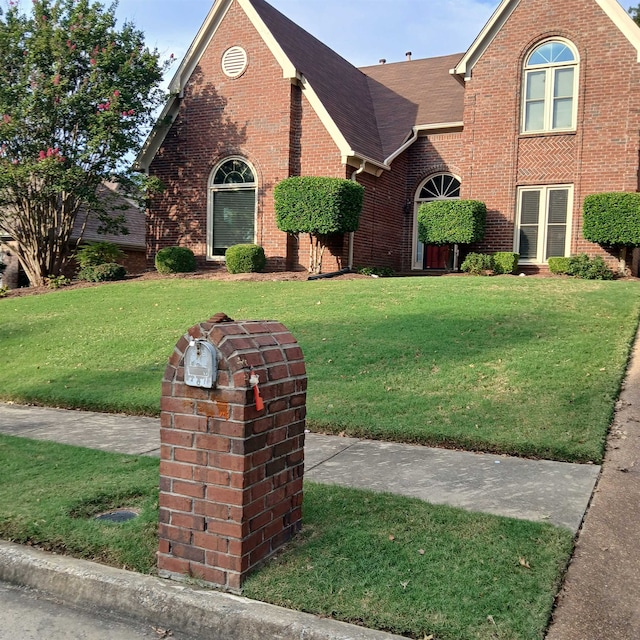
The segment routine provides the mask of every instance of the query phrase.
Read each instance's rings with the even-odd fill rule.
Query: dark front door
[[[424,262],[424,269],[438,269],[442,270],[451,268],[450,262],[451,250],[449,245],[442,246],[436,245],[425,245]]]

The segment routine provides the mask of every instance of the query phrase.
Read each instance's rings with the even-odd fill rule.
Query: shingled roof
[[[415,130],[435,125],[461,125],[464,88],[449,73],[464,54],[409,61],[358,69],[335,52],[263,0],[236,0],[245,11],[265,40],[282,66],[286,77],[299,82],[344,156],[370,161],[381,167],[410,139]],[[166,122],[167,116],[175,115],[181,91],[214,33],[231,0],[216,1],[170,85],[173,95],[158,122]],[[147,168],[166,134],[166,128],[155,127],[138,159],[138,166]]]

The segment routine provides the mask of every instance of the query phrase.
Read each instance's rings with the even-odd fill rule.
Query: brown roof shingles
[[[380,65],[358,69],[263,0],[250,0],[253,6],[298,72],[304,75],[348,143],[356,153],[382,163],[408,139],[414,126],[458,122],[462,122],[463,96],[464,89],[448,72],[462,58],[462,54]]]

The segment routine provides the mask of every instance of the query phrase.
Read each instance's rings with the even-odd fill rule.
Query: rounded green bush
[[[565,275],[569,273],[570,268],[571,258],[569,257],[550,257],[548,260],[549,271],[554,274]]]
[[[266,258],[264,250],[261,246],[253,244],[238,244],[228,248],[225,253],[226,267],[228,272],[233,274],[242,273],[260,272],[266,267]]]
[[[166,247],[158,251],[155,258],[155,266],[158,272],[162,274],[181,273],[192,272],[196,270],[196,261],[193,251],[186,247]]]
[[[76,260],[81,268],[108,263],[115,263],[124,257],[124,253],[115,243],[107,241],[89,243],[76,252]]]
[[[115,281],[124,279],[127,273],[127,272],[124,266],[114,263],[103,263],[97,265],[85,267],[78,272],[78,277],[79,279],[91,282],[98,282]]]
[[[492,256],[488,254],[476,253],[471,252],[467,256],[460,266],[461,271],[466,272],[472,275],[482,275],[493,271],[493,261]]]

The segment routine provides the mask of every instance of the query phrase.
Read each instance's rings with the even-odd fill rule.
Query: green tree
[[[637,7],[629,7],[628,12],[631,16],[634,21],[640,26],[640,5],[635,6]]]
[[[282,231],[293,234],[308,233],[310,238],[309,272],[313,274],[321,274],[323,254],[331,236],[357,231],[359,224],[359,219],[363,205],[364,187],[356,182],[340,178],[304,176],[295,176],[283,180],[274,187],[274,198],[277,226]]]
[[[25,14],[13,0],[6,11],[0,10],[0,202],[0,229],[16,242],[16,254],[32,284],[41,285],[46,277],[58,275],[73,255],[71,236],[75,221],[91,214],[99,216],[105,230],[122,232],[122,216],[110,214],[95,193],[104,180],[126,180],[126,154],[139,148],[144,130],[151,124],[153,112],[163,99],[159,86],[165,67],[158,54],[145,46],[143,34],[128,21],[118,28],[115,13],[117,2],[107,7],[90,0],[33,0],[31,11]]]

